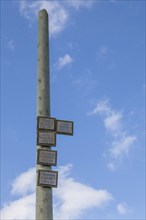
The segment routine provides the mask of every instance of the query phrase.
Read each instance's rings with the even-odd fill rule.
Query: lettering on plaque
[[[57,120],[56,132],[59,134],[72,135],[73,135],[73,123],[74,122],[70,121]]]
[[[37,145],[48,146],[56,146],[56,134],[55,132],[45,131],[38,131],[37,136]]]
[[[57,151],[50,150],[38,149],[37,156],[37,163],[39,164],[49,166],[47,165],[52,166],[54,165],[55,167],[57,163]]]
[[[49,130],[54,131],[55,129],[55,120],[57,119],[53,118],[43,117],[38,117],[37,120],[37,129],[40,130]]]
[[[50,187],[48,188],[53,187],[57,187],[58,181],[58,173],[57,171],[53,171],[39,170],[38,173],[38,185],[41,186]]]

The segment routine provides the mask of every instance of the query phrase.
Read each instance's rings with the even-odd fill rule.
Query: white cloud
[[[80,7],[91,8],[93,1],[69,1],[49,1],[45,0],[39,1],[29,1],[24,0],[20,1],[20,7],[19,5],[20,14],[30,22],[30,26],[32,23],[34,19],[35,21],[38,15],[38,11],[42,9],[46,9],[48,11],[49,17],[49,24],[50,36],[55,35],[64,30],[68,23],[70,15],[70,12],[71,8],[79,9]],[[69,6],[71,7],[66,7]]]
[[[102,56],[106,56],[108,54],[109,48],[106,46],[101,46],[99,51],[99,55]]]
[[[117,205],[117,210],[120,215],[123,215],[129,213],[130,210],[129,209],[126,203],[121,203]]]
[[[38,11],[42,9],[46,9],[48,11],[49,17],[49,26],[50,34],[51,36],[56,34],[60,32],[64,29],[67,24],[68,18],[69,15],[67,10],[63,7],[63,5],[56,1],[47,1],[41,0],[43,1],[34,1],[36,2],[28,1],[20,1],[20,12],[31,24],[33,20],[37,18],[38,14]]]
[[[95,108],[89,113],[87,114],[90,115],[98,115],[99,114],[104,115],[108,115],[112,113],[111,110],[110,106],[109,105],[109,101],[107,99],[103,99],[105,100],[102,100],[98,102],[97,103]]]
[[[15,45],[13,40],[10,40],[8,43],[7,48],[11,50],[15,50]]]
[[[21,174],[13,181],[11,193],[17,195],[22,195],[22,196],[26,195],[31,192],[34,192],[35,190],[35,185],[34,183],[36,178],[35,173],[35,168],[32,168],[27,171]]]
[[[84,92],[90,93],[90,91],[94,89],[97,85],[98,84],[97,80],[94,80],[93,78],[93,74],[91,70],[87,68],[85,68],[84,73],[79,75],[81,76],[79,77],[71,83],[75,86],[80,89],[84,89]]]
[[[71,1],[66,1],[67,4],[73,7],[78,10],[79,8],[83,7],[87,8],[91,8],[92,6],[95,2],[96,1],[90,0],[85,0],[87,1],[81,0],[76,0],[78,1],[74,0],[69,0]]]
[[[113,112],[113,113],[105,118],[104,121],[105,128],[113,132],[116,132],[120,129],[121,125],[121,120],[123,116],[121,112]]]
[[[6,220],[24,220],[28,219],[30,220],[35,219],[35,214],[34,216],[35,210],[35,193],[31,193],[31,194],[14,201],[10,202],[9,204],[5,204],[1,211],[1,219]]]
[[[107,168],[111,171],[114,172],[116,169],[116,167],[114,163],[111,162],[107,164]]]
[[[97,61],[101,61],[100,62],[105,60],[111,52],[111,51],[108,46],[104,45],[105,46],[101,46],[98,51],[97,56]]]
[[[74,81],[73,82],[72,84],[77,86],[81,89],[85,89],[87,93],[88,92],[89,92],[96,87],[97,83],[94,79],[90,79],[89,77],[85,75],[85,76],[78,79]]]
[[[97,52],[97,61],[99,65],[104,65],[104,68],[106,68],[106,71],[109,71],[113,69],[117,66],[116,64],[116,60],[118,53],[118,51],[114,49],[112,49],[108,46],[106,45],[104,45],[100,47]]]
[[[61,68],[73,62],[73,60],[69,54],[67,54],[62,57],[60,57],[58,63],[58,67]]]
[[[116,158],[118,158],[124,156],[128,156],[129,154],[129,152],[132,146],[136,139],[136,136],[125,135],[125,136],[120,138],[117,140],[113,141],[112,146],[110,150],[112,156]]]
[[[55,217],[61,219],[79,218],[82,214],[84,212],[89,209],[94,208],[99,208],[103,207],[113,199],[112,195],[105,189],[99,189],[97,190],[84,184],[78,182],[73,179],[73,178],[69,177],[69,174],[71,170],[71,166],[61,167],[61,174],[60,172],[61,177],[60,184],[60,190],[55,190],[55,195],[60,202],[59,205],[57,205],[55,209],[58,210],[54,213],[56,213]],[[72,202],[69,201],[74,201]]]
[[[110,144],[109,152],[110,154],[111,159],[112,159],[116,160],[108,163],[107,167],[109,170],[114,171],[116,170],[119,163],[118,159],[122,160],[125,156],[129,156],[129,153],[132,147],[136,140],[137,139],[135,135],[129,135],[127,131],[123,128],[123,122],[124,116],[122,112],[120,111],[114,110],[110,105],[109,100],[105,99],[96,103],[96,107],[87,115],[98,115],[98,114],[102,116],[103,122],[105,128],[110,134],[113,139],[113,140]]]
[[[115,110],[111,108],[109,101],[106,99],[104,100],[100,100],[102,101],[97,102],[96,107],[87,115],[96,115],[101,114],[99,115],[103,116],[103,120],[105,128],[112,133],[113,136],[115,136],[121,131],[122,127],[122,120],[123,116],[122,112],[116,111]]]
[[[71,173],[72,165],[67,165],[59,168],[59,184],[58,188],[53,190],[54,192],[54,219],[60,218],[58,219],[80,218],[84,212],[84,215],[89,209],[98,208],[104,208],[107,204],[113,200],[113,195],[105,189],[95,189],[82,183],[78,182],[71,177]],[[20,195],[24,195],[16,200],[12,201],[8,204],[4,204],[3,208],[1,210],[1,215],[3,220],[15,220],[30,219],[34,219],[35,213],[35,188],[31,186],[33,185],[35,186],[35,168],[33,168],[24,173],[23,173],[16,178],[13,183],[13,194]],[[23,185],[21,189],[19,184],[21,184],[23,179]],[[32,173],[33,178],[29,178],[32,180],[28,180],[28,179]]]
[[[119,52],[116,50],[114,50],[109,47],[110,46],[104,45],[100,47],[98,51],[97,56],[98,60],[105,58],[110,55],[112,54],[116,54]]]

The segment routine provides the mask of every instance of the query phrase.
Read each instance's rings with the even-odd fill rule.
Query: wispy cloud
[[[8,49],[13,51],[14,49],[15,51],[15,45],[13,40],[10,40],[7,45],[7,47]]]
[[[87,1],[79,0],[77,1],[73,0],[69,0],[71,1],[66,1],[66,2],[69,6],[73,7],[78,10],[78,9],[82,7],[87,8],[91,8],[95,2],[96,1],[90,0],[85,0]]]
[[[65,28],[68,24],[70,16],[70,10],[73,8],[77,10],[78,9],[82,7],[89,8],[93,5],[94,2],[90,1],[65,1],[49,1],[45,0],[39,1],[31,1],[21,0],[19,6],[20,14],[29,21],[30,27],[35,19],[36,20],[38,13],[38,11],[42,9],[46,9],[48,11],[49,15],[49,24],[50,36],[56,35],[57,34],[65,29]]]
[[[97,56],[97,61],[103,61],[107,58],[111,51],[110,50],[108,46],[104,45],[105,46],[101,46],[98,51]]]
[[[114,69],[116,66],[116,61],[118,53],[118,51],[114,49],[112,49],[108,46],[107,45],[103,45],[98,49],[97,54],[97,59],[98,65],[104,65],[108,71]],[[106,62],[106,67],[105,65]]]
[[[98,102],[97,101],[96,107],[87,115],[101,115],[105,129],[108,131],[113,139],[113,140],[110,144],[109,153],[111,158],[115,160],[111,162],[107,165],[108,169],[109,169],[112,171],[116,170],[117,166],[119,162],[119,158],[121,160],[126,156],[128,157],[130,151],[133,145],[137,138],[135,135],[130,135],[125,129],[123,125],[124,116],[122,112],[123,111],[118,111],[113,109],[110,104],[108,99],[105,99]]]
[[[108,189],[96,189],[92,187],[77,181],[73,178],[71,176],[72,165],[70,164],[65,166],[59,167],[59,185],[57,189],[54,189],[54,219],[63,219],[80,218],[82,215],[87,213],[89,209],[98,208],[103,208],[109,203],[113,200],[113,195],[106,190]],[[20,198],[9,203],[4,205],[4,206],[1,210],[1,215],[3,220],[7,220],[34,219],[35,207],[35,168],[31,168],[28,171],[21,174],[15,179],[12,185],[12,191],[13,195],[20,195]]]
[[[86,89],[86,91],[90,92],[92,89],[96,87],[97,83],[95,80],[87,77],[88,78],[83,77],[81,78],[76,79],[78,80],[73,81],[73,83],[72,84],[79,87],[79,88],[84,89],[82,88]]]
[[[132,146],[134,143],[136,139],[136,136],[132,136],[131,134],[131,136],[126,134],[127,135],[121,135],[123,136],[118,138],[120,139],[113,141],[112,146],[110,150],[111,155],[115,158],[118,159],[119,157],[128,156]]]
[[[99,60],[107,58],[107,57],[113,55],[111,54],[116,54],[119,52],[116,50],[112,49],[108,46],[107,45],[103,45],[99,47],[101,48],[98,49],[97,56],[97,60]]]
[[[20,11],[21,15],[29,21],[30,25],[31,25],[34,20],[36,20],[36,19],[38,15],[38,11],[42,9],[46,9],[48,11],[49,15],[49,24],[50,36],[55,35],[63,30],[67,24],[68,19],[69,15],[67,10],[65,9],[63,5],[56,1],[43,1],[45,0],[39,1],[27,1],[23,0],[25,1],[20,1]]]
[[[131,211],[126,203],[121,203],[117,205],[117,210],[120,215],[124,215],[130,212],[131,212]]]
[[[72,63],[73,61],[72,57],[68,54],[65,54],[65,55],[59,58],[57,64],[56,65],[59,69],[63,67]]]
[[[73,85],[78,88],[80,89],[84,89],[84,93],[86,91],[88,93],[96,87],[98,83],[97,80],[96,81],[93,77],[93,74],[91,70],[86,68],[87,69],[85,69],[83,74],[80,74],[80,77],[76,78],[72,83],[72,85]]]

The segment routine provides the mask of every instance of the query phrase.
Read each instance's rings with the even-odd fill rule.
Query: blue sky
[[[57,146],[52,148],[58,151],[57,167],[52,169],[59,171],[59,186],[54,191],[54,215],[56,219],[120,219],[145,220],[145,133],[144,129],[145,113],[144,101],[145,97],[145,1],[120,1],[116,0],[102,1],[33,1],[1,1],[1,129],[1,205],[2,219],[33,219],[35,203],[35,171],[36,145],[36,107],[37,75],[37,14],[40,9],[45,8],[49,14],[50,42],[51,112],[51,116],[60,119],[74,121],[74,137],[57,135]]]

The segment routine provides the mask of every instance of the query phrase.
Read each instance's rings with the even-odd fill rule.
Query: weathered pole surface
[[[38,72],[37,93],[37,116],[45,116],[50,117],[50,83],[49,62],[49,44],[48,23],[48,15],[47,11],[44,9],[39,11],[38,24]],[[36,185],[36,220],[52,220],[53,218],[52,197],[52,188],[48,188]],[[37,179],[38,181],[38,171],[39,169],[44,170],[51,170],[51,166],[46,166],[38,165],[37,163],[36,167]],[[41,146],[37,146],[37,150],[41,148]],[[48,148],[46,149],[50,148],[52,147],[46,147]],[[45,149],[45,147],[42,148]]]

